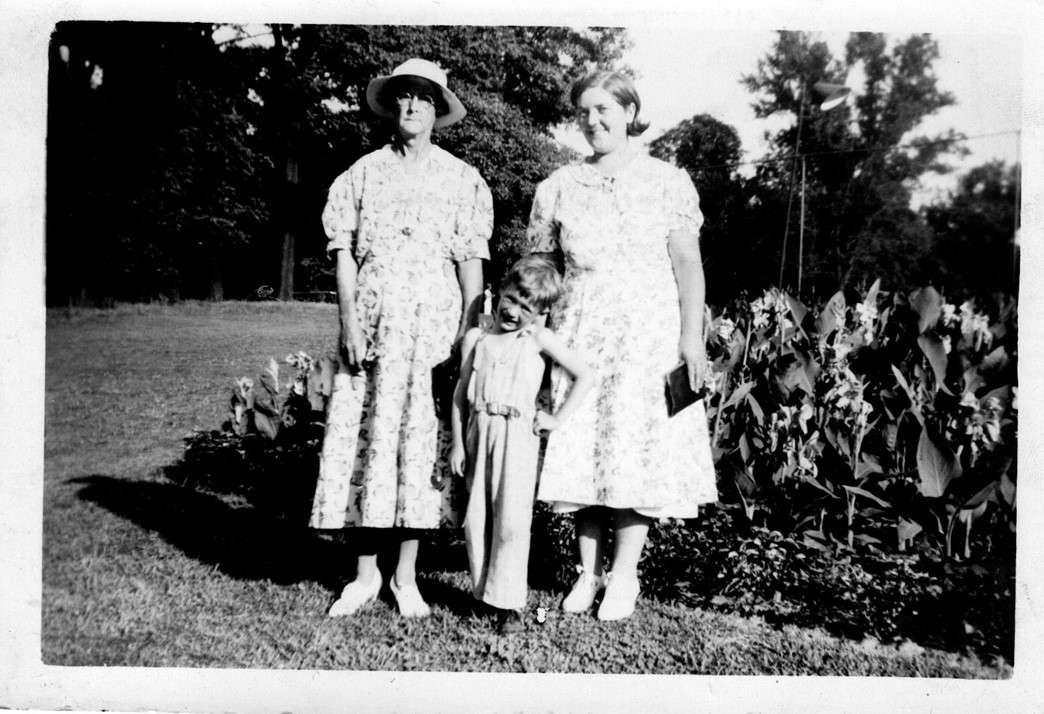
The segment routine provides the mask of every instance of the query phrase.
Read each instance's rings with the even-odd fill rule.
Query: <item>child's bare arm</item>
[[[560,338],[548,329],[538,329],[535,334],[537,343],[543,353],[567,371],[573,379],[573,384],[564,402],[554,415],[541,412],[537,414],[535,431],[551,431],[568,419],[594,384],[594,371],[575,351],[568,348]]]
[[[457,476],[463,476],[466,457],[464,431],[464,418],[467,408],[467,388],[473,364],[475,346],[482,330],[473,327],[465,333],[461,347],[461,365],[458,380],[454,391],[451,409],[451,420],[452,442],[450,457],[450,472]]]

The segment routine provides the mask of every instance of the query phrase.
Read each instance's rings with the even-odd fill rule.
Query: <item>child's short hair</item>
[[[501,290],[511,287],[516,288],[523,297],[531,301],[540,312],[548,311],[561,295],[563,287],[562,279],[552,261],[542,256],[531,255],[516,261],[504,275],[501,281]]]

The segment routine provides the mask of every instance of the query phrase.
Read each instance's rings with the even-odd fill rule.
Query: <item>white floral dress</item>
[[[585,163],[560,168],[537,187],[528,232],[531,252],[552,252],[560,248],[565,258],[565,293],[554,314],[554,330],[596,371],[595,386],[566,424],[550,435],[537,498],[555,503],[556,511],[570,511],[589,504],[631,509],[652,517],[696,517],[699,505],[718,499],[705,411],[700,402],[668,418],[665,396],[665,375],[679,363],[680,311],[677,285],[668,251],[668,233],[677,228],[698,236],[702,221],[697,193],[687,173],[649,156],[638,155],[617,175],[610,178]],[[551,389],[556,410],[568,392],[568,376],[557,370]]]
[[[466,496],[462,480],[449,478],[447,458],[450,441],[448,424],[435,416],[431,368],[449,358],[461,315],[462,300],[454,263],[476,258],[487,259],[493,219],[491,191],[476,170],[435,145],[416,170],[406,171],[390,145],[361,158],[333,182],[322,218],[329,241],[328,251],[350,250],[358,266],[355,300],[367,347],[364,372],[352,377],[343,367],[336,376],[329,405],[310,526],[321,530],[352,526],[429,528],[458,525]]]

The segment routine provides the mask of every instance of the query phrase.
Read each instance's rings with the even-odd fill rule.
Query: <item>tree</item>
[[[268,163],[250,133],[257,114],[233,65],[225,61],[212,39],[213,26],[202,24],[100,22],[67,22],[58,24],[52,39],[52,75],[48,145],[48,300],[52,303],[150,299],[160,296],[224,296],[226,264],[250,241],[269,218],[259,178]],[[103,69],[92,84],[74,69],[85,65]]]
[[[909,137],[923,118],[954,102],[953,96],[939,89],[931,67],[939,52],[936,44],[928,35],[915,35],[890,46],[882,34],[854,33],[849,36],[843,60],[833,58],[826,44],[800,32],[780,32],[774,47],[742,81],[756,96],[754,111],[759,118],[781,111],[793,113],[796,122],[773,135],[771,161],[760,166],[754,181],[756,201],[765,212],[766,221],[760,228],[763,245],[781,248],[790,187],[800,180],[794,157],[800,123],[800,152],[806,159],[806,197],[804,273],[806,284],[818,295],[830,294],[841,284],[868,282],[881,275],[897,286],[915,278],[913,267],[928,249],[931,234],[925,222],[910,207],[911,187],[924,172],[947,170],[941,159],[949,152],[959,151],[960,135],[952,131],[937,137]],[[852,105],[821,112],[815,107],[810,88],[819,81],[843,84],[858,65],[866,77]],[[794,285],[797,259],[793,239],[787,247],[785,285]]]
[[[438,27],[315,25],[267,27],[272,43],[213,42],[214,25],[201,24],[61,22],[53,40],[48,209],[48,300],[52,303],[183,296],[243,297],[263,286],[280,285],[284,296],[292,292],[294,265],[318,263],[326,246],[319,219],[328,186],[340,171],[388,139],[388,125],[371,114],[363,98],[367,82],[411,56],[435,57],[449,73],[451,86],[470,109],[466,121],[437,134],[435,140],[481,170],[495,198],[494,272],[519,252],[535,183],[570,157],[551,139],[550,128],[571,116],[566,94],[570,82],[593,65],[615,65],[627,43],[622,29],[541,27]],[[75,70],[86,60],[105,67],[105,82],[101,91],[88,90],[88,78]],[[62,45],[71,49],[71,63],[60,60]]]
[[[1019,165],[1007,166],[1001,161],[994,161],[974,168],[961,178],[956,192],[949,202],[928,206],[927,219],[935,234],[929,259],[932,272],[937,275],[940,286],[949,294],[961,296],[970,293],[985,299],[994,293],[1018,295],[1018,256],[1015,238],[1019,207],[1017,203],[1019,175]]]
[[[758,286],[748,284],[751,257],[747,237],[745,210],[748,198],[745,183],[736,170],[741,154],[741,142],[735,129],[707,114],[700,114],[684,120],[651,142],[649,146],[651,155],[682,167],[689,173],[700,195],[700,205],[704,220],[701,237],[705,272],[707,276],[707,300],[712,303],[723,303],[742,287],[754,288]]]

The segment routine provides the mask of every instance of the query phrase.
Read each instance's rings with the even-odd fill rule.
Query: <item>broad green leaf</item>
[[[894,450],[897,444],[898,430],[898,423],[891,422],[882,427],[883,435],[886,445],[889,450]]]
[[[1005,347],[1002,344],[985,356],[979,366],[980,372],[985,375],[1001,371],[1008,366],[1009,360]]]
[[[739,439],[739,452],[744,463],[749,463],[753,452],[747,434],[743,432]]]
[[[765,420],[763,409],[753,395],[748,394],[746,398],[747,402],[759,423],[763,424]]]
[[[269,439],[273,439],[277,436],[279,425],[279,420],[271,417],[261,412],[254,411],[254,419],[255,425],[259,432]]]
[[[846,306],[844,295],[842,291],[838,291],[831,297],[823,307],[816,319],[815,324],[816,331],[820,336],[824,338],[836,329],[843,323]]]
[[[321,393],[328,398],[332,392],[334,377],[338,368],[338,363],[336,359],[328,355],[320,361],[321,376],[320,385]]]
[[[279,363],[274,358],[270,358],[265,375],[271,376],[272,382],[275,386],[273,391],[278,393],[279,389]]]
[[[947,363],[947,357],[942,340],[933,334],[922,334],[917,337],[918,344],[927,358],[935,376],[935,386],[937,390],[941,389],[948,394],[952,394],[945,383]]]
[[[747,382],[738,386],[730,395],[721,409],[725,409],[735,405],[747,395],[754,388],[754,382]]]
[[[736,366],[742,360],[746,345],[746,336],[744,332],[737,327],[732,334],[729,345],[729,354],[727,363],[730,370]]]
[[[974,509],[984,505],[985,503],[993,493],[997,486],[997,481],[992,481],[965,500],[961,507],[964,509]]]
[[[985,407],[990,400],[996,400],[1000,405],[1003,410],[1007,411],[1010,407],[1012,396],[1012,391],[1010,385],[1004,385],[989,392],[982,397],[980,401],[980,406]]]
[[[876,458],[869,454],[860,454],[860,458],[856,469],[855,476],[858,480],[862,480],[866,476],[870,474],[877,474],[882,473],[882,469]]]
[[[784,296],[794,319],[795,324],[800,327],[808,313],[808,308],[797,299],[786,293]]]
[[[909,303],[911,307],[918,315],[918,331],[922,333],[936,325],[942,313],[943,299],[935,288],[928,286],[913,291],[909,296]]]
[[[927,429],[922,429],[917,451],[916,459],[918,472],[920,479],[918,487],[922,495],[931,498],[938,498],[943,496],[951,481],[961,475],[961,466],[948,447],[942,447],[929,436]]]
[[[804,474],[801,478],[805,482],[823,492],[832,498],[837,498],[837,494],[831,489],[829,485],[822,482],[818,479]]]
[[[917,522],[904,518],[900,518],[897,524],[897,534],[899,542],[902,543],[909,541],[917,535],[923,530],[922,526]]]
[[[881,506],[885,508],[891,507],[891,504],[874,494],[859,487],[844,485],[843,488],[851,494],[863,497],[873,501]]]
[[[897,367],[893,364],[891,369],[896,379],[897,383],[907,396],[910,403],[910,410],[921,425],[924,426],[924,418],[918,405],[916,395],[909,383]]]
[[[270,371],[260,373],[258,381],[262,389],[257,394],[258,401],[265,398],[270,399],[277,395],[279,391],[278,383]]]
[[[322,377],[321,370],[318,365],[311,370],[307,383],[307,396],[310,407],[314,411],[322,411],[325,405],[325,400],[322,391]]]
[[[966,394],[973,394],[985,384],[977,366],[972,366],[965,369],[963,376],[963,392]]]
[[[1016,485],[1007,472],[1002,475],[998,485],[998,491],[1006,504],[1014,509],[1015,504],[1016,490]]]
[[[908,382],[899,369],[894,364],[890,366],[898,384],[907,396],[911,403],[915,403],[915,395]]]
[[[876,307],[878,294],[879,292],[881,280],[877,278],[868,290],[864,297],[863,302],[864,305],[872,307]]]

